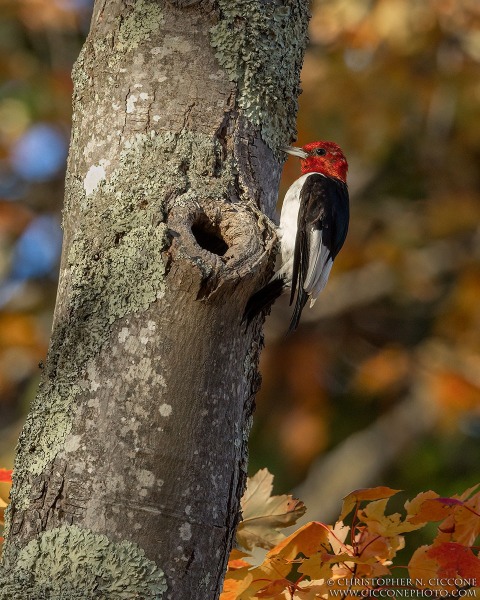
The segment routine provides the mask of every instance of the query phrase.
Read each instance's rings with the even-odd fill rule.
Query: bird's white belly
[[[285,196],[281,212],[280,223],[278,231],[281,242],[282,263],[284,265],[293,259],[297,230],[298,216],[300,201],[300,191],[305,181],[313,173],[307,173],[296,180],[287,191]]]

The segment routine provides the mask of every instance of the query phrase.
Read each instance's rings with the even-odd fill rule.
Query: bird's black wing
[[[318,174],[312,174],[305,181],[300,193],[297,234],[295,243],[290,304],[296,299],[289,330],[293,331],[297,327],[304,307],[311,293],[314,299],[326,282],[333,260],[337,255],[343,245],[347,234],[349,219],[349,199],[347,185],[340,180]]]
[[[247,303],[242,320],[243,323],[245,321],[248,326],[255,316],[271,307],[274,302],[282,293],[285,288],[285,278],[281,276],[273,279],[262,288],[250,297]]]

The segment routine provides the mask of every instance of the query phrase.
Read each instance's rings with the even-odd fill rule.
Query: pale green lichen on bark
[[[53,600],[129,600],[133,598],[148,600],[160,600],[167,589],[166,579],[161,569],[152,561],[147,558],[143,550],[135,544],[126,540],[116,543],[110,540],[106,536],[72,525],[46,531],[28,543],[19,553],[12,569],[5,573],[0,569],[0,600],[40,600],[44,599]]]
[[[158,0],[136,0],[117,15],[116,24],[102,37],[90,34],[80,53],[73,67],[72,78],[75,90],[73,95],[81,95],[81,91],[91,78],[84,66],[84,61],[89,52],[89,43],[94,51],[94,55],[107,56],[108,66],[113,69],[118,69],[120,64],[125,60],[125,55],[130,52],[135,51],[142,45],[150,41],[152,35],[158,35],[164,20],[163,13]]]
[[[219,0],[220,20],[211,30],[211,42],[216,50],[216,57],[231,79],[239,85],[238,104],[248,119],[260,129],[262,137],[275,153],[280,146],[289,143],[296,131],[297,98],[299,93],[299,77],[307,38],[306,34],[309,16],[308,3],[304,0],[272,0],[268,2],[257,0]]]
[[[87,363],[109,339],[113,323],[129,314],[145,310],[164,294],[165,262],[164,254],[170,243],[166,222],[167,203],[174,197],[181,204],[185,199],[226,198],[233,183],[233,170],[230,162],[222,164],[220,144],[208,136],[186,132],[181,134],[166,133],[161,135],[135,134],[120,153],[119,166],[87,197],[82,182],[71,175],[67,179],[65,218],[75,208],[76,220],[69,245],[66,266],[69,278],[68,318],[57,324],[54,330],[44,378],[21,435],[15,467],[15,478],[12,494],[17,509],[28,508],[30,487],[27,482],[30,475],[39,475],[60,451],[71,428],[76,399],[83,390],[78,383]]]
[[[116,50],[121,51],[131,51],[138,47],[140,43],[150,39],[150,34],[158,31],[163,21],[163,15],[159,5],[158,0],[137,0],[133,5],[133,10],[121,20],[116,43]]]

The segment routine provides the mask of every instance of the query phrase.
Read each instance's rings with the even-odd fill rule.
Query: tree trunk
[[[298,80],[305,42],[308,11],[303,0],[224,0],[212,1],[96,0],[91,30],[74,70],[73,128],[66,184],[63,255],[51,342],[40,388],[19,441],[0,585],[0,598],[150,598],[210,600],[218,597],[234,533],[246,472],[248,434],[258,380],[257,363],[262,340],[260,321],[247,328],[240,322],[248,296],[268,278],[273,268],[275,236],[267,216],[273,215],[281,169],[277,147],[293,139]]]

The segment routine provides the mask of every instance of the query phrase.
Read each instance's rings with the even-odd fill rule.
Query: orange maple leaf
[[[430,489],[429,491],[420,493],[411,500],[407,501],[405,504],[405,508],[407,511],[407,520],[411,521],[419,512],[423,503],[427,500],[436,498],[440,495]]]
[[[322,523],[314,521],[306,524],[289,536],[274,548],[268,552],[267,557],[271,558],[276,557],[288,561],[294,560],[300,553],[307,557],[311,556],[320,550],[328,548],[329,540],[330,528]]]
[[[409,522],[413,524],[424,524],[428,522],[436,522],[446,519],[459,506],[463,505],[464,503],[454,498],[446,498],[438,497],[436,498],[427,499],[421,503],[416,514],[408,518]]]
[[[320,522],[310,522],[289,536],[268,552],[262,564],[257,567],[229,569],[226,578],[221,600],[250,600],[255,597],[268,598],[280,598],[282,593],[288,590],[294,584],[286,578],[295,566],[293,562],[300,554],[307,557],[319,552],[323,547],[330,548],[328,541],[332,530]],[[234,561],[239,557],[235,554]]]
[[[341,513],[338,520],[343,521],[346,516],[353,510],[356,505],[363,501],[379,500],[380,499],[388,498],[398,493],[401,490],[395,490],[391,488],[383,486],[379,486],[377,487],[354,490],[351,493],[344,497]]]
[[[459,496],[444,498],[431,491],[419,494],[414,500],[406,503],[408,517],[407,522],[421,526],[428,522],[443,521],[439,526],[439,532],[436,539],[436,543],[445,542],[458,542],[466,546],[471,546],[480,533],[480,491],[469,497],[479,486],[474,486]]]
[[[388,498],[370,502],[366,507],[358,512],[358,518],[366,524],[370,532],[375,533],[384,537],[393,537],[399,534],[408,532],[419,528],[423,525],[416,524],[409,520],[402,520],[401,516],[398,512],[390,515],[385,515],[385,511],[388,503]]]
[[[293,592],[293,596],[283,596],[282,600],[289,600],[293,597],[293,600],[317,600],[323,597],[330,590],[324,581],[318,580],[307,581],[306,579],[296,584]]]
[[[436,543],[445,542],[457,542],[466,546],[472,546],[476,539],[480,534],[480,492],[478,492],[470,498],[463,501],[457,500],[458,503],[452,512],[439,526],[439,532],[435,541]],[[461,498],[466,497],[463,494]]]
[[[231,550],[228,563],[228,570],[235,570],[245,567],[250,568],[252,565],[243,559],[250,556],[250,555],[235,548]]]
[[[384,564],[396,555],[396,552],[404,547],[404,538],[401,536],[384,537],[366,529],[361,533],[356,540],[356,553],[362,562],[372,562],[372,560]]]
[[[250,600],[255,597],[258,592],[262,590],[268,589],[268,586],[276,586],[269,589],[276,589],[283,586],[283,590],[291,583],[286,578],[293,566],[284,560],[275,556],[269,558],[268,554],[263,563],[257,567],[249,569],[246,574],[248,575],[247,584],[235,598],[239,600]],[[241,569],[236,572],[241,576]],[[230,600],[227,598],[221,598],[221,600]]]
[[[408,565],[408,569],[411,580],[415,582],[416,587],[423,589],[429,588],[434,590],[439,589],[443,589],[439,584],[438,579],[435,579],[437,572],[438,564],[434,559],[428,556],[428,552],[431,547],[432,546],[424,545],[416,549],[411,558]]]
[[[235,577],[228,573],[224,581],[223,590],[220,596],[220,600],[238,600],[243,592],[248,588],[252,580],[252,576],[247,572],[242,573],[241,577]]]
[[[286,579],[279,579],[281,580],[276,580],[270,583],[266,586],[257,591],[254,598],[270,598],[268,599],[284,598],[283,592],[287,590],[292,586],[292,582]]]
[[[284,587],[292,583],[285,579],[292,569],[292,564],[280,557],[267,555],[263,563],[255,567],[251,565],[231,568],[229,564],[220,600],[250,600],[256,596],[257,592],[267,589],[270,585],[275,584],[276,587]],[[233,563],[235,564],[238,560],[238,555],[235,553]],[[244,556],[249,556],[244,553],[239,553]]]
[[[298,571],[312,580],[317,579],[329,579],[332,575],[332,564],[342,561],[343,556],[346,560],[351,557],[348,555],[335,555],[319,552],[305,559],[299,567]]]

